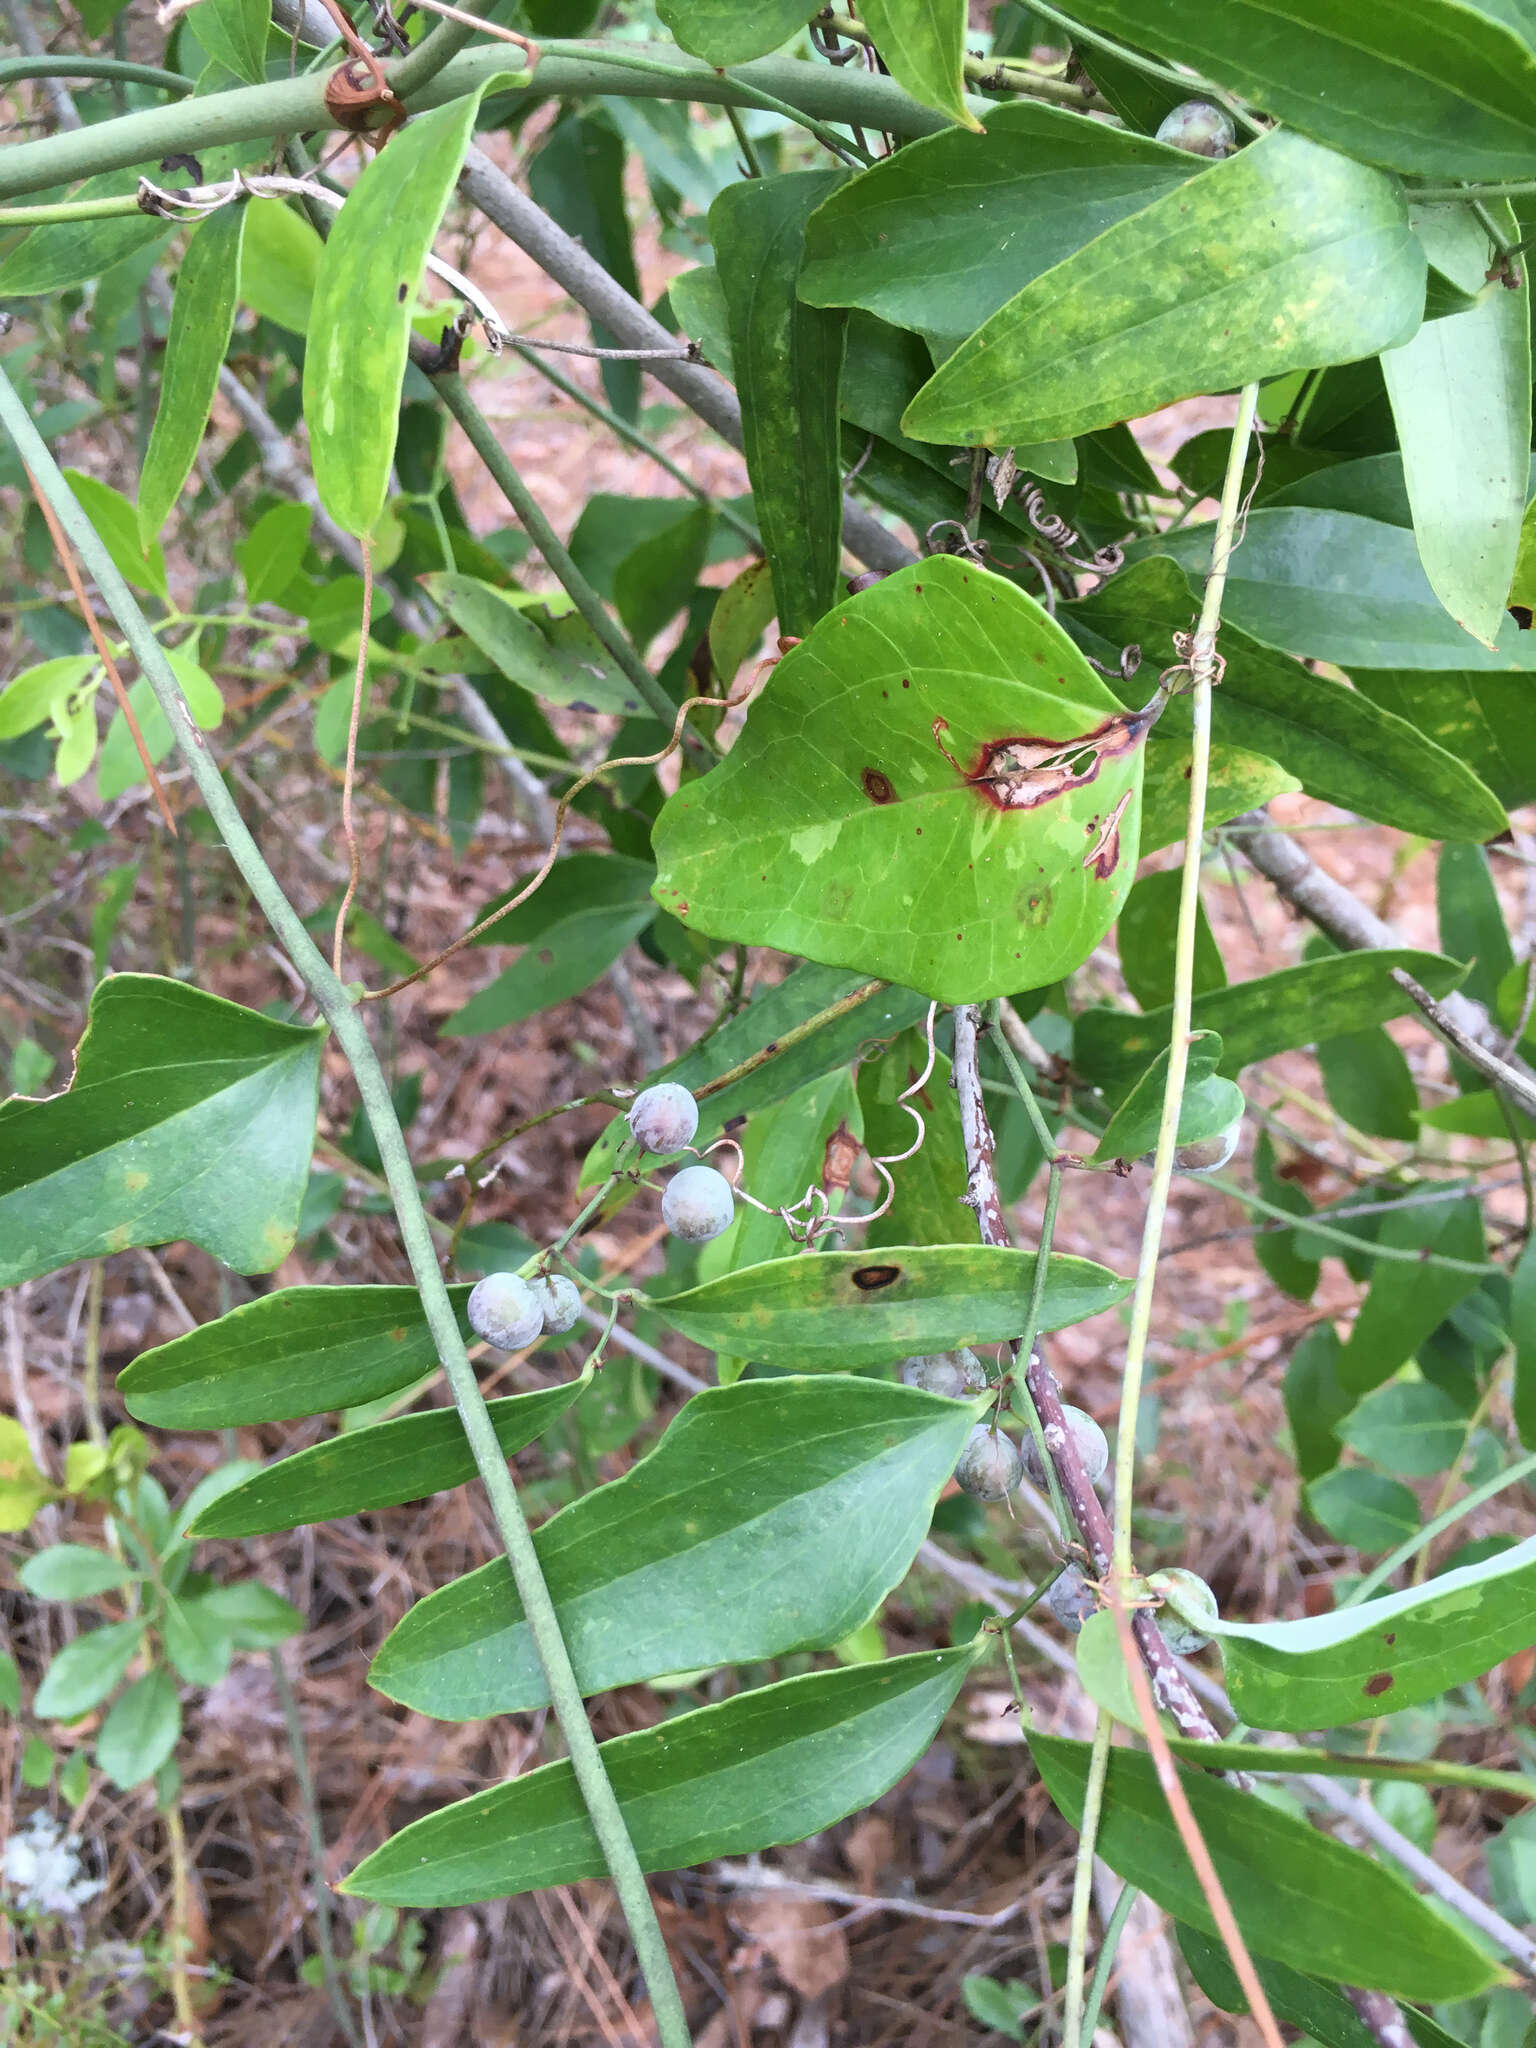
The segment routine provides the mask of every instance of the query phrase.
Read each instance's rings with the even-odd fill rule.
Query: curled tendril
[[[926,556],[942,553],[964,557],[984,565],[990,552],[987,543],[972,536],[963,521],[949,516],[932,522],[924,532],[923,551]],[[941,543],[936,536],[947,529],[953,529],[955,540]]]
[[[1112,543],[1085,557],[1076,551],[1083,547],[1079,534],[1063,517],[1048,506],[1042,488],[1037,484],[1029,484],[1018,494],[1019,500],[1033,528],[1061,557],[1068,566],[1106,578],[1118,572],[1124,561],[1123,549]]]
[[[1106,677],[1118,676],[1121,681],[1129,681],[1139,669],[1142,658],[1142,651],[1139,643],[1129,643],[1121,649],[1118,664],[1113,668],[1085,652],[1084,657],[1092,668]]]

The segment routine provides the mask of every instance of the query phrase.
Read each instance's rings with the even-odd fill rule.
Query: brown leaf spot
[[[1386,1693],[1395,1683],[1394,1674],[1383,1672],[1374,1675],[1366,1682],[1363,1689],[1366,1695],[1374,1698]]]
[[[896,801],[896,792],[888,776],[873,767],[867,767],[863,772],[861,779],[863,789],[870,801],[877,805],[885,805]]]
[[[900,1279],[902,1270],[899,1265],[882,1264],[866,1266],[855,1270],[851,1276],[854,1286],[864,1292],[878,1291],[890,1286]]]
[[[1152,724],[1149,712],[1116,714],[1077,738],[1059,739],[1033,735],[1013,735],[984,743],[968,767],[951,755],[941,735],[948,730],[948,720],[934,719],[932,729],[939,749],[968,786],[998,811],[1030,810],[1094,782],[1105,762],[1135,752]]]
[[[1083,867],[1092,870],[1098,879],[1105,880],[1110,878],[1118,865],[1121,851],[1119,825],[1124,812],[1130,800],[1131,791],[1127,790],[1122,795],[1114,810],[1103,822],[1097,839],[1084,856]]]

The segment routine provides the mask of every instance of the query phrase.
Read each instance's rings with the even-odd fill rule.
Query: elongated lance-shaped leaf
[[[1379,2036],[1364,2024],[1343,1990],[1263,1956],[1252,1959],[1275,2017],[1303,2030],[1305,2037],[1325,2048],[1379,2048]],[[1176,1927],[1180,1950],[1197,1984],[1216,2007],[1229,2012],[1247,2012],[1249,2006],[1221,1940],[1182,1924]],[[1402,2015],[1411,2041],[1419,2048],[1465,2048],[1465,2043],[1448,2033],[1424,2012],[1412,2009]]]
[[[584,1694],[676,1671],[750,1662],[838,1642],[866,1619],[904,1574],[927,1530],[933,1507],[984,1405],[842,1376],[742,1382],[708,1390],[689,1401],[655,1448],[626,1475],[564,1508],[536,1533],[539,1557]],[[469,1720],[541,1706],[548,1698],[532,1637],[510,1578],[499,1560],[427,1596],[400,1621],[375,1659],[369,1681],[388,1696],[441,1719]]]
[[[282,1460],[220,1497],[199,1516],[189,1532],[198,1537],[236,1537],[282,1530],[413,1501],[466,1483],[475,1476],[475,1463],[456,1409],[440,1409],[352,1430]],[[501,1450],[509,1456],[537,1439],[578,1397],[590,1380],[590,1372],[567,1384],[490,1401],[486,1406]]]
[[[1345,1725],[1409,1708],[1482,1674],[1531,1642],[1533,1605],[1536,1601],[1536,1537],[1510,1550],[1407,1589],[1325,1615],[1271,1623],[1213,1623],[1209,1631],[1221,1641],[1228,1685],[1240,1717],[1255,1727],[1299,1731]]]
[[[1488,180],[1528,177],[1536,147],[1536,64],[1523,9],[1491,0],[1387,0],[1360,7],[1351,0],[1197,0],[1086,0],[1072,10],[1081,20],[1186,65],[1236,92],[1294,128],[1350,155],[1403,171]]]
[[[1517,289],[1488,289],[1469,310],[1426,324],[1403,346],[1383,352],[1381,364],[1401,448],[1418,550],[1428,581],[1450,616],[1477,640],[1492,648],[1504,618],[1519,547],[1531,457],[1531,355],[1529,286],[1521,269]],[[1489,247],[1486,231],[1468,206],[1428,206],[1415,212],[1415,229],[1437,267],[1469,292],[1483,292]],[[1515,218],[1504,201],[1505,226],[1516,239]]]
[[[138,1356],[118,1376],[118,1388],[130,1413],[138,1420],[168,1428],[189,1429],[234,1427],[338,1411],[396,1392],[432,1370],[438,1359],[415,1288],[310,1286],[286,1289],[239,1306],[214,1322]],[[465,1309],[471,1288],[460,1284],[449,1289],[463,1335],[470,1335]]]
[[[918,439],[1000,446],[1080,434],[1157,409],[1178,398],[1318,365],[1355,360],[1409,339],[1422,317],[1427,265],[1396,180],[1282,131],[1267,136],[1114,226],[1021,291],[944,363],[907,409],[903,428]]]
[[[1018,1335],[1033,1279],[1035,1254],[1004,1247],[956,1245],[877,1248],[774,1260],[651,1302],[663,1319],[704,1346],[808,1372],[840,1372],[850,1367],[971,1344],[1001,1342]],[[1132,1284],[1093,1262],[1057,1254],[1050,1261],[1039,1326],[1047,1331],[1085,1320],[1122,1300]]]
[[[368,535],[383,509],[394,455],[413,304],[427,258],[459,173],[482,94],[500,79],[413,120],[378,151],[350,192],[322,249],[310,312],[303,381],[304,409],[317,488],[327,512],[351,534]]]
[[[603,1744],[601,1754],[644,1869],[669,1870],[801,1839],[877,1799],[924,1754],[980,1648],[969,1645],[789,1679]],[[560,1760],[465,1800],[408,1827],[368,1857],[341,1887],[354,1895],[403,1906],[470,1903],[604,1874],[606,1866],[568,1762]]]
[[[781,634],[803,636],[835,601],[841,540],[842,494],[838,393],[845,341],[846,314],[811,307],[796,298],[807,217],[841,182],[837,173],[803,171],[729,185],[710,206],[710,231],[727,308],[734,373],[741,405],[743,440],[757,521],[772,575]]]
[[[137,508],[139,535],[146,545],[159,533],[189,474],[208,421],[219,372],[233,327],[246,207],[237,203],[215,212],[192,234],[176,278],[172,315],[161,378],[159,403],[143,466]]]
[[[1433,838],[1481,840],[1506,829],[1502,805],[1469,765],[1413,725],[1338,681],[1318,675],[1251,639],[1229,621],[1223,627],[1224,680],[1212,703],[1212,731],[1218,741],[1266,755],[1299,777],[1308,794],[1397,829]],[[1085,626],[1113,645],[1161,646],[1187,627],[1195,562],[1187,553],[1179,564],[1157,552],[1133,563],[1067,615],[1069,630]],[[1124,702],[1135,698],[1140,678],[1114,683]],[[1175,705],[1161,730],[1177,729],[1186,714]]]
[[[1086,959],[1117,913],[1134,877],[1146,715],[1125,713],[1059,626],[1016,586],[976,566],[942,555],[901,571],[840,605],[777,665],[726,762],[670,799],[655,826],[659,900],[680,919],[716,937],[777,946],[902,982],[949,1003],[1050,984]]]
[[[808,224],[799,295],[814,305],[861,307],[896,325],[930,336],[939,355],[947,355],[1037,276],[1067,258],[1110,226],[1198,173],[1199,161],[1151,140],[1030,101],[998,105],[988,113],[985,136],[949,130],[909,144],[832,193]]]
[[[916,99],[977,132],[983,124],[966,107],[963,63],[968,22],[967,0],[867,0],[862,12],[882,59],[892,76]]]
[[[1393,969],[1404,969],[1437,996],[1457,987],[1466,970],[1443,956],[1406,949],[1361,950],[1311,961],[1198,996],[1193,1007],[1193,1028],[1218,1032],[1224,1044],[1220,1071],[1234,1078],[1251,1062],[1410,1012],[1411,1001],[1392,979]],[[1142,1015],[1096,1007],[1079,1016],[1073,1064],[1098,1086],[1126,1085],[1167,1043],[1172,1013],[1167,1007]]]
[[[1501,1978],[1499,1966],[1389,1868],[1313,1829],[1309,1824],[1204,1773],[1180,1768],[1184,1789],[1234,1914],[1251,1949],[1325,1978],[1429,2002],[1469,1996]],[[1116,1748],[1111,1754],[1097,1851],[1116,1872],[1186,1923],[1213,1933],[1216,1928],[1148,1756]],[[1090,1745],[1031,1733],[1030,1748],[1054,1802],[1073,1827],[1081,1824]]]
[[[14,1096],[0,1106],[0,1286],[9,1286],[80,1259],[186,1237],[240,1273],[270,1272],[294,1244],[314,1139],[322,1027],[293,1027],[167,978],[125,973],[97,985],[69,1091],[40,1101]]]

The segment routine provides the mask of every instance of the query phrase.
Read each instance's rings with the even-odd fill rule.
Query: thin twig
[[[333,938],[332,967],[338,979],[342,978],[346,920],[360,880],[360,855],[355,832],[353,805],[357,745],[367,681],[373,595],[372,548],[366,536],[361,539],[363,570],[362,612],[347,740],[341,810],[343,833],[348,855],[348,880],[337,912]]]
[[[268,1654],[271,1673],[285,1725],[298,1793],[304,1815],[310,1856],[316,1930],[325,1988],[333,2013],[348,2042],[356,2048],[360,2038],[354,2015],[346,1997],[335,1949],[330,1881],[326,1865],[324,1835],[301,1712],[279,1648],[273,1645]]]
[[[1406,970],[1394,967],[1390,977],[1406,994],[1427,1020],[1449,1045],[1497,1087],[1506,1092],[1526,1115],[1536,1117],[1536,1086],[1522,1073],[1465,1032],[1442,1005]]]

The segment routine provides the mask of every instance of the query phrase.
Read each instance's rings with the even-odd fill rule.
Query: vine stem
[[[1235,546],[1244,469],[1256,411],[1258,384],[1243,387],[1233,433],[1201,611],[1189,648],[1192,710],[1192,752],[1181,892],[1176,937],[1169,1057],[1160,1125],[1147,1201],[1124,1364],[1115,1459],[1111,1600],[1118,1606],[1123,1585],[1133,1574],[1131,1534],[1138,1418],[1159,1256],[1175,1159],[1191,1032],[1200,869],[1209,767],[1212,686],[1217,672],[1216,640],[1229,560]],[[1109,1760],[1111,1717],[1098,1713],[1089,1770],[1074,1887],[1068,1957],[1064,2029],[1065,2048],[1079,2048],[1094,1848]],[[1133,1678],[1146,1682],[1138,1666]]]
[[[601,1756],[532,1537],[467,1353],[438,1259],[412,1162],[383,1071],[361,1017],[272,874],[207,749],[158,641],[0,365],[0,419],[92,576],[148,679],[204,803],[244,881],[312,995],[350,1065],[377,1143],[403,1243],[431,1332],[509,1560],[570,1761],[626,1917],[655,2012],[662,2048],[691,2048],[687,2021],[641,1866]]]

